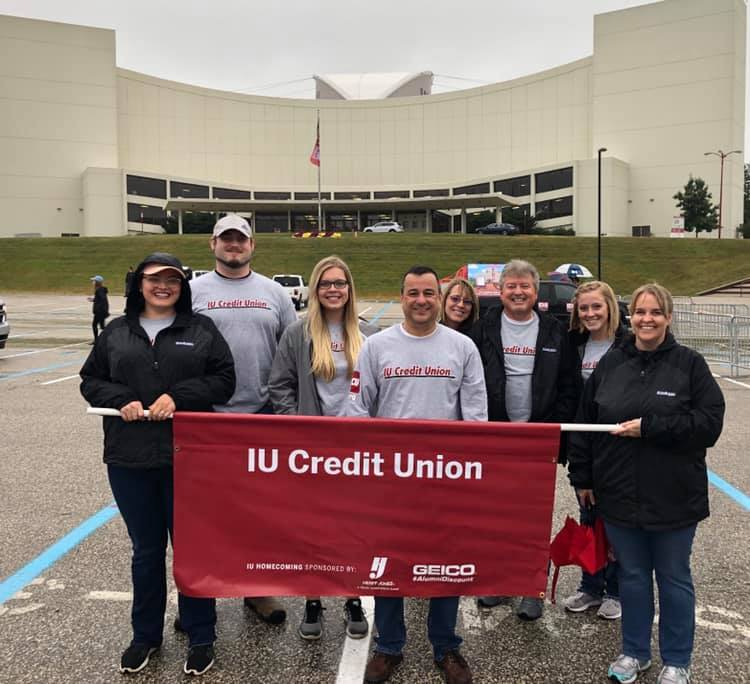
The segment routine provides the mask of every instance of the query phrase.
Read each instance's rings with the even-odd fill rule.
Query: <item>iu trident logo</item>
[[[374,557],[369,575],[370,579],[374,579],[373,580],[381,578],[384,574],[386,567],[388,559],[387,557]]]

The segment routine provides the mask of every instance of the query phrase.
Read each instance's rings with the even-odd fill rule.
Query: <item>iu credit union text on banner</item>
[[[175,468],[174,574],[179,589],[191,596],[230,597],[269,595],[331,595],[432,596],[497,594],[537,596],[545,591],[560,425],[273,416],[218,413],[177,413],[174,418]]]

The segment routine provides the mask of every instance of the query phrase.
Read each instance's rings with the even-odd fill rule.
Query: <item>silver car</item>
[[[10,330],[10,326],[7,319],[7,314],[5,309],[5,305],[4,301],[0,298],[0,349],[5,348],[6,342],[9,336]]]
[[[384,233],[403,232],[403,227],[397,221],[383,221],[367,226],[363,230],[363,232],[380,233]]]

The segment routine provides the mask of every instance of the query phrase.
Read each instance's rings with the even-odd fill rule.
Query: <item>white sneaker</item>
[[[582,612],[592,607],[598,606],[602,604],[602,599],[585,592],[580,591],[566,598],[562,602],[565,609],[572,612]]]
[[[672,666],[665,666],[662,669],[657,679],[657,684],[690,684],[690,673],[689,668],[680,668]]]
[[[608,673],[608,678],[614,682],[621,684],[630,684],[636,680],[639,673],[648,669],[652,665],[652,660],[640,661],[638,659],[620,654],[616,660],[609,666]]]
[[[603,619],[610,620],[616,620],[620,618],[622,614],[621,605],[619,599],[611,598],[605,598],[597,612],[597,616]]]

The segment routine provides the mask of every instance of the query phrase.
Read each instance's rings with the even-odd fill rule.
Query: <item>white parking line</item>
[[[56,347],[30,351],[13,354],[0,357],[0,360],[22,357],[37,354],[55,351],[61,349],[77,346],[85,344],[84,342],[79,342],[75,343],[72,343]]]
[[[90,591],[85,597],[85,599],[90,600],[120,601],[124,602],[132,600],[133,596],[131,592],[103,591]]]
[[[80,378],[80,374],[76,374],[74,375],[68,376],[40,383],[40,385],[49,385],[57,383],[76,378]]]
[[[750,384],[748,384],[719,375],[714,373],[712,374],[715,378],[720,379],[733,384],[740,386],[744,388],[750,389]]]
[[[23,338],[41,335],[44,334],[48,334],[49,331],[39,331],[41,332],[24,333],[22,334],[10,335],[8,339],[14,339]]]
[[[374,597],[364,595],[361,599],[363,608],[370,619],[370,629],[366,638],[356,639],[346,638],[337,674],[336,684],[348,684],[363,682],[370,645],[372,632],[374,628]]]

